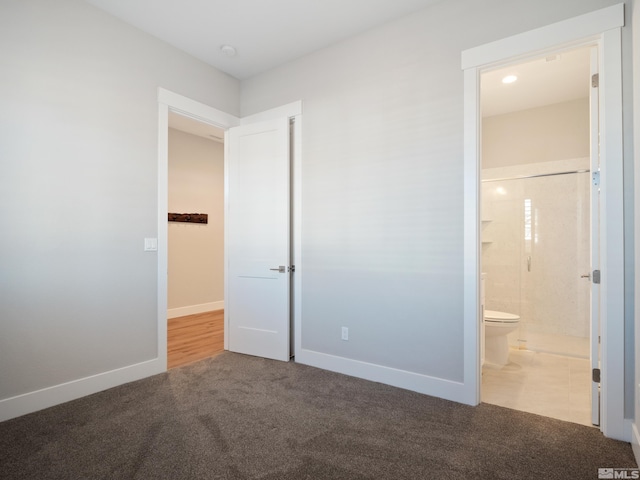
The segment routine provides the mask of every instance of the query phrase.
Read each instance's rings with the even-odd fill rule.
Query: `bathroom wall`
[[[169,222],[168,229],[169,252],[168,259],[168,300],[169,318],[223,308],[224,292],[224,163],[223,143],[169,128],[169,212],[182,213],[208,213],[208,224]]]
[[[483,119],[482,252],[482,267],[487,274],[486,287],[486,308],[515,313],[521,316],[520,329],[510,335],[510,344],[532,349],[584,356],[588,355],[590,283],[579,275],[589,272],[590,236],[589,173],[584,173],[495,182],[487,180],[585,169],[589,169],[589,102],[587,98]]]
[[[482,153],[483,168],[490,168],[576,158],[589,157],[589,97],[517,112],[483,118],[482,131],[483,138]]]

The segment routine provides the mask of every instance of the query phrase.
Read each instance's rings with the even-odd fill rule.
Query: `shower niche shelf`
[[[483,218],[481,219],[482,227],[483,229],[488,226],[489,223],[493,221],[490,219]],[[493,243],[493,241],[489,238],[482,238],[481,243],[484,245]],[[484,237],[484,236],[485,235],[481,236]]]

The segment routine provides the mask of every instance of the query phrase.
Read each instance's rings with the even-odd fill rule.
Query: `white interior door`
[[[598,76],[598,54],[597,47],[592,47],[591,52],[591,73],[592,85],[590,89],[590,152],[591,159],[590,166],[592,179],[591,184],[591,272],[586,274],[591,282],[591,318],[590,341],[590,359],[592,371],[600,371],[600,285],[599,281],[600,261],[600,243],[599,239],[600,225],[600,183],[599,179],[600,167],[599,111],[599,91],[597,79],[594,84],[594,76]],[[592,422],[595,426],[600,424],[600,382],[592,378],[591,390]]]
[[[228,350],[236,352],[285,361],[289,361],[290,343],[290,150],[289,122],[287,117],[233,128],[228,131],[228,145],[227,242],[227,294],[225,304],[228,329]]]

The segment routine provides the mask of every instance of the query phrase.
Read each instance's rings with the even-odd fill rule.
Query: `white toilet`
[[[502,312],[490,310],[484,310],[484,329],[485,333],[484,358],[485,362],[496,365],[503,366],[508,364],[509,352],[507,335],[518,328],[520,318],[518,315]]]

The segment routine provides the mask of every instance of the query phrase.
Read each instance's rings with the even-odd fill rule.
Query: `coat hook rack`
[[[168,222],[180,222],[193,223],[208,224],[208,214],[194,213],[168,213]]]

